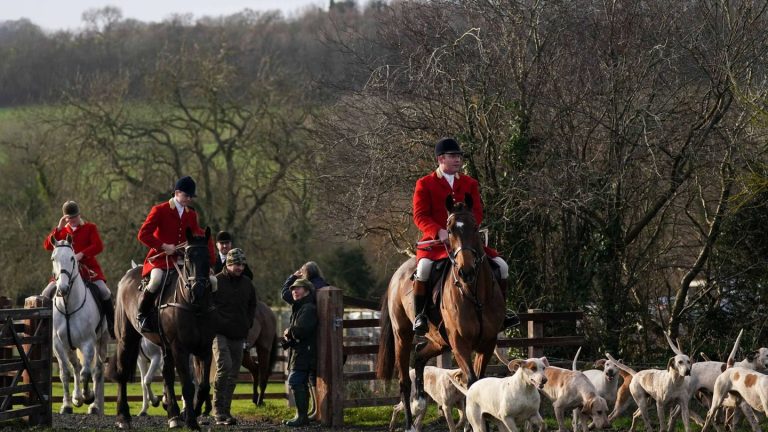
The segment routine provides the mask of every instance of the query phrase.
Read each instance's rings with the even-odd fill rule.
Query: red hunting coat
[[[66,239],[67,235],[72,236],[72,247],[75,253],[83,253],[83,256],[79,263],[81,276],[87,281],[95,281],[99,280],[106,281],[104,274],[96,258],[97,255],[103,251],[103,244],[96,225],[90,222],[83,222],[77,229],[73,230],[68,224],[60,231],[57,226],[44,240],[43,247],[49,251],[53,251],[54,246],[50,239],[51,235],[58,241]]]
[[[178,245],[186,241],[186,231],[189,227],[195,236],[204,235],[204,231],[199,226],[196,212],[187,206],[180,217],[173,199],[172,200],[155,205],[150,211],[138,233],[138,239],[145,245],[150,248],[143,265],[142,276],[147,277],[153,268],[167,269],[173,267],[173,260],[170,256],[167,260],[164,254],[150,262],[150,257],[163,253],[162,244]],[[209,241],[209,253],[211,266],[215,263],[215,258],[213,246],[213,242]]]
[[[438,230],[446,228],[448,213],[445,204],[448,195],[452,195],[455,202],[464,202],[466,193],[471,196],[473,203],[472,211],[478,225],[482,224],[483,216],[482,202],[480,196],[478,182],[470,176],[458,173],[454,176],[454,183],[452,188],[439,169],[418,179],[413,197],[413,212],[414,222],[419,229],[423,233],[421,241],[438,239]],[[417,262],[424,257],[434,261],[447,258],[446,248],[439,244],[426,247],[417,248]],[[493,258],[498,256],[498,252],[485,246],[485,251],[488,256]]]

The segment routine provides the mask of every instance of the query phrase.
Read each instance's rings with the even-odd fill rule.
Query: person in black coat
[[[218,274],[224,269],[226,261],[227,253],[233,248],[233,241],[232,236],[229,232],[221,231],[216,235],[216,249],[217,247],[216,260],[213,269],[214,274]],[[243,272],[243,276],[253,280],[253,274],[247,263]]]
[[[291,306],[292,310],[289,327],[285,329],[281,343],[284,349],[289,349],[288,366],[289,371],[288,382],[290,388],[293,393],[296,406],[296,416],[289,420],[284,421],[285,425],[292,427],[304,426],[309,423],[308,411],[309,405],[309,385],[310,375],[315,375],[317,362],[317,333],[318,319],[317,310],[312,293],[314,289],[313,283],[306,279],[297,279],[289,286],[292,298]]]

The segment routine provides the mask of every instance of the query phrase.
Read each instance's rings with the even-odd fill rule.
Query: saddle
[[[161,294],[165,292],[176,284],[178,277],[178,273],[174,268],[170,268],[172,269],[168,269],[165,278],[165,282],[160,288],[158,292]],[[141,278],[141,282],[137,288],[140,292],[146,290],[150,279],[149,276]],[[160,304],[162,295],[157,295],[155,303],[156,307]]]
[[[101,328],[102,324],[102,320],[105,316],[105,312],[102,305],[101,298],[101,292],[96,284],[88,280],[84,280],[85,285],[90,292],[94,299],[99,313],[100,319],[96,329],[97,333]]]

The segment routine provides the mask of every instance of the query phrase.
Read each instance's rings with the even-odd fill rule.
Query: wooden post
[[[345,389],[343,378],[343,299],[342,290],[334,287],[328,287],[317,291],[317,300],[319,324],[318,329],[317,397],[319,421],[325,426],[332,427],[342,427]]]
[[[27,396],[27,405],[39,404],[43,406],[40,412],[29,415],[29,425],[44,425],[50,427],[52,423],[51,398],[52,392],[52,358],[53,354],[52,347],[52,315],[45,318],[30,318],[25,321],[25,333],[29,336],[47,336],[42,343],[31,345],[24,345],[24,349],[28,354],[29,362],[47,360],[39,363],[44,365],[30,373],[26,370],[23,375],[23,384],[35,383],[42,393],[42,400],[38,400],[34,391],[28,391]],[[51,308],[52,304],[48,298],[41,296],[32,296],[25,299],[24,309],[41,308]]]
[[[13,361],[13,355],[14,349],[10,346],[0,346],[0,364]],[[0,376],[0,388],[4,388],[10,386],[13,378],[6,373],[2,373]],[[0,309],[11,309],[13,305],[11,299],[4,296],[0,296]],[[8,410],[13,410],[12,400],[7,407]],[[0,327],[4,323],[1,319],[0,321]]]
[[[528,321],[528,338],[540,338],[544,336],[543,323],[539,321],[535,321],[531,320],[533,321]],[[541,347],[533,346],[528,346],[528,358],[537,358],[543,356],[543,350]],[[542,309],[528,309],[527,313],[534,314],[542,312]]]

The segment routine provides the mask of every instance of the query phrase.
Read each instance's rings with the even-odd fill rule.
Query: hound
[[[627,409],[633,400],[629,387],[632,381],[632,375],[624,370],[619,369],[619,373],[622,379],[622,384],[618,388],[614,405],[612,412],[608,416],[609,421],[612,422]]]
[[[545,430],[543,420],[539,413],[540,397],[538,390],[544,386],[547,381],[545,371],[549,366],[546,357],[523,360],[513,360],[508,363],[508,369],[515,374],[504,378],[484,378],[477,381],[467,390],[460,381],[460,373],[450,374],[450,380],[466,397],[466,413],[467,419],[474,432],[487,432],[484,415],[492,416],[498,424],[500,430],[515,432],[519,430],[516,424],[527,421],[537,427],[540,432]]]
[[[648,406],[650,399],[655,400],[659,422],[659,428],[661,432],[665,431],[667,427],[664,417],[664,407],[673,403],[679,404],[681,410],[684,428],[686,432],[690,431],[689,421],[690,415],[688,404],[691,395],[690,384],[691,362],[690,357],[683,353],[679,347],[675,346],[665,333],[668,344],[676,355],[669,359],[666,370],[650,369],[637,372],[622,364],[617,364],[621,369],[633,375],[630,385],[630,391],[639,408],[633,415],[633,423],[629,431],[633,430],[635,418],[642,415],[646,431],[651,431],[651,423],[648,411]],[[607,359],[614,360],[607,352]]]
[[[464,395],[449,379],[450,374],[460,373],[461,369],[445,369],[426,365],[424,372],[424,390],[436,403],[446,419],[447,424],[450,432],[455,432],[466,424],[464,409]],[[420,431],[422,425],[426,407],[414,402],[411,407],[414,417],[413,425],[416,431]],[[389,428],[390,432],[394,430],[398,414],[404,410],[403,401],[394,406]],[[460,415],[459,422],[455,424],[452,415],[452,407],[458,408]],[[416,386],[412,386],[410,400],[416,401]],[[412,381],[415,381],[415,369],[411,368],[409,372]]]
[[[604,398],[609,406],[615,405],[619,384],[618,378],[620,374],[621,370],[614,362],[605,358],[603,358],[594,362],[595,369],[591,369],[582,371],[594,386],[598,395]],[[574,359],[573,370],[576,370],[576,362],[581,350],[580,346]]]
[[[751,408],[768,414],[768,376],[743,367],[734,367],[726,370],[716,379],[713,396],[712,404],[709,410],[703,427],[702,432],[706,431],[713,420],[718,409],[729,395],[737,397],[740,401],[744,400]],[[761,430],[758,424],[756,431]]]
[[[589,421],[590,417],[595,428],[602,429],[609,427],[608,415],[608,407],[604,398],[598,395],[594,386],[582,372],[555,367],[548,367],[545,371],[548,380],[541,391],[553,402],[555,415],[558,422],[560,432],[567,431],[565,424],[565,410],[574,410],[578,417],[578,421],[582,431],[587,432],[590,426]],[[578,431],[578,426],[574,424],[574,430]]]

